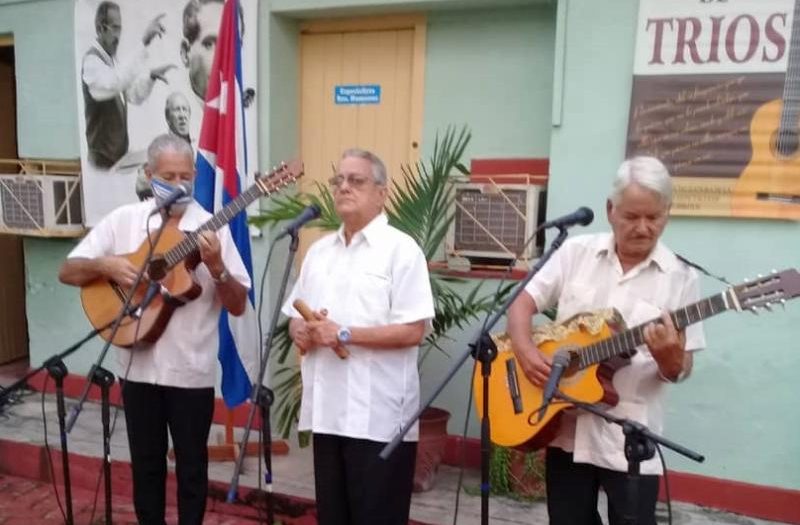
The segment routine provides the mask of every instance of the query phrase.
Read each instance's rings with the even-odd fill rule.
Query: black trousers
[[[313,434],[313,441],[316,499],[319,525],[407,525],[409,513],[417,446],[417,442],[403,442],[386,461],[377,456],[387,443],[323,434]]]
[[[615,471],[573,461],[573,455],[558,448],[547,448],[546,459],[546,485],[548,512],[551,525],[603,525],[598,510],[598,491],[601,486],[607,495],[608,503],[608,525],[626,525],[625,517],[628,512],[627,481],[627,473]],[[659,483],[659,477],[655,475],[643,475],[639,477],[637,515],[637,525],[656,525],[655,512]]]
[[[214,406],[214,388],[178,388],[126,381],[122,389],[133,475],[134,507],[140,525],[164,525],[168,442],[167,430],[171,435],[175,454],[178,495],[179,525],[200,525],[203,521],[208,490],[208,455],[207,446]]]

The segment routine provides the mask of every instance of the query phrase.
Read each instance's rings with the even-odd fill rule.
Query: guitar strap
[[[691,267],[692,267],[704,274],[725,284],[729,286],[733,286],[725,277],[719,276],[714,275],[698,264],[691,261],[677,253],[675,253],[675,256],[684,263]]]

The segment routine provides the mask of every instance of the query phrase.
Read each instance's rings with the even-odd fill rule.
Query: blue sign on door
[[[350,105],[355,104],[380,104],[381,90],[380,85],[360,85],[336,85],[334,89],[334,100],[335,104],[346,104]]]

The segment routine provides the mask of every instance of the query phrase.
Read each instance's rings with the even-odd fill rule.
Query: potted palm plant
[[[402,175],[393,179],[386,212],[391,225],[406,233],[416,240],[429,263],[444,257],[443,244],[447,231],[453,219],[454,190],[452,184],[454,175],[469,173],[460,160],[471,137],[467,129],[448,128],[441,138],[437,137],[429,161],[402,166]],[[432,348],[447,353],[440,342],[452,328],[464,328],[495,304],[498,295],[503,296],[511,289],[510,285],[501,287],[496,294],[480,294],[481,282],[476,283],[463,294],[455,289],[466,281],[432,269],[430,274],[435,310],[432,330],[420,347],[420,366]],[[301,387],[299,369],[296,363],[286,363],[292,344],[288,336],[288,322],[284,321],[276,330],[272,353],[279,367],[276,373],[276,428],[286,438],[296,423],[299,410]],[[293,196],[279,196],[271,201],[272,207],[250,220],[258,226],[271,225],[293,218],[309,204],[316,204],[321,210],[321,216],[310,225],[326,230],[336,230],[340,223],[335,212],[332,195],[326,186],[317,183],[313,193],[299,193]],[[430,488],[430,478],[441,460],[446,434],[447,415],[439,408],[422,414],[418,463],[419,478],[414,482],[417,489]],[[434,428],[440,434],[440,438],[428,439],[427,428]],[[300,434],[300,446],[307,444],[309,436]]]

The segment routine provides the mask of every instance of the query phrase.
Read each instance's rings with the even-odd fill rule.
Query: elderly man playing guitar
[[[72,251],[60,269],[59,278],[63,283],[84,287],[99,283],[124,292],[131,287],[139,270],[127,255],[148,244],[148,234],[166,220],[164,239],[182,239],[199,258],[188,272],[194,282],[192,297],[184,299],[185,304],[175,308],[167,324],[148,342],[139,338],[119,351],[122,391],[132,463],[135,509],[139,523],[164,523],[168,441],[167,430],[172,437],[176,461],[179,521],[183,524],[202,524],[207,494],[207,443],[213,412],[220,308],[225,307],[232,316],[243,314],[250,279],[226,225],[216,231],[200,229],[212,216],[187,194],[168,209],[170,214],[152,214],[156,206],[181,185],[191,186],[195,176],[193,151],[188,143],[176,136],[160,135],[149,145],[146,174],[157,198],[118,208],[102,219]],[[171,272],[186,271],[188,263],[175,267]],[[165,300],[160,294],[153,303],[160,306]],[[135,334],[137,320],[128,320]],[[159,279],[162,283],[170,281],[171,275]],[[140,319],[148,320],[146,311]]]
[[[546,382],[551,370],[552,358],[540,351],[531,337],[532,315],[558,304],[558,322],[602,308],[615,310],[629,327],[660,317],[663,322],[648,324],[643,330],[644,342],[626,366],[619,367],[613,375],[613,386],[620,398],[612,413],[648,425],[656,434],[662,431],[665,385],[683,380],[692,369],[692,352],[705,346],[701,325],[695,324],[679,332],[666,312],[698,300],[698,275],[658,240],[666,225],[672,198],[671,178],[663,164],[653,157],[636,157],[622,162],[606,205],[612,233],[579,236],[569,240],[528,284],[509,310],[508,327],[514,353],[528,380],[539,386]],[[598,489],[602,486],[608,497],[608,518],[610,525],[623,524],[626,511],[626,462],[621,429],[592,414],[569,410],[563,412],[555,437],[547,448],[546,463],[548,513],[551,525],[593,525],[602,523],[597,508]],[[661,467],[656,458],[641,463],[637,524],[655,525],[655,508]]]

